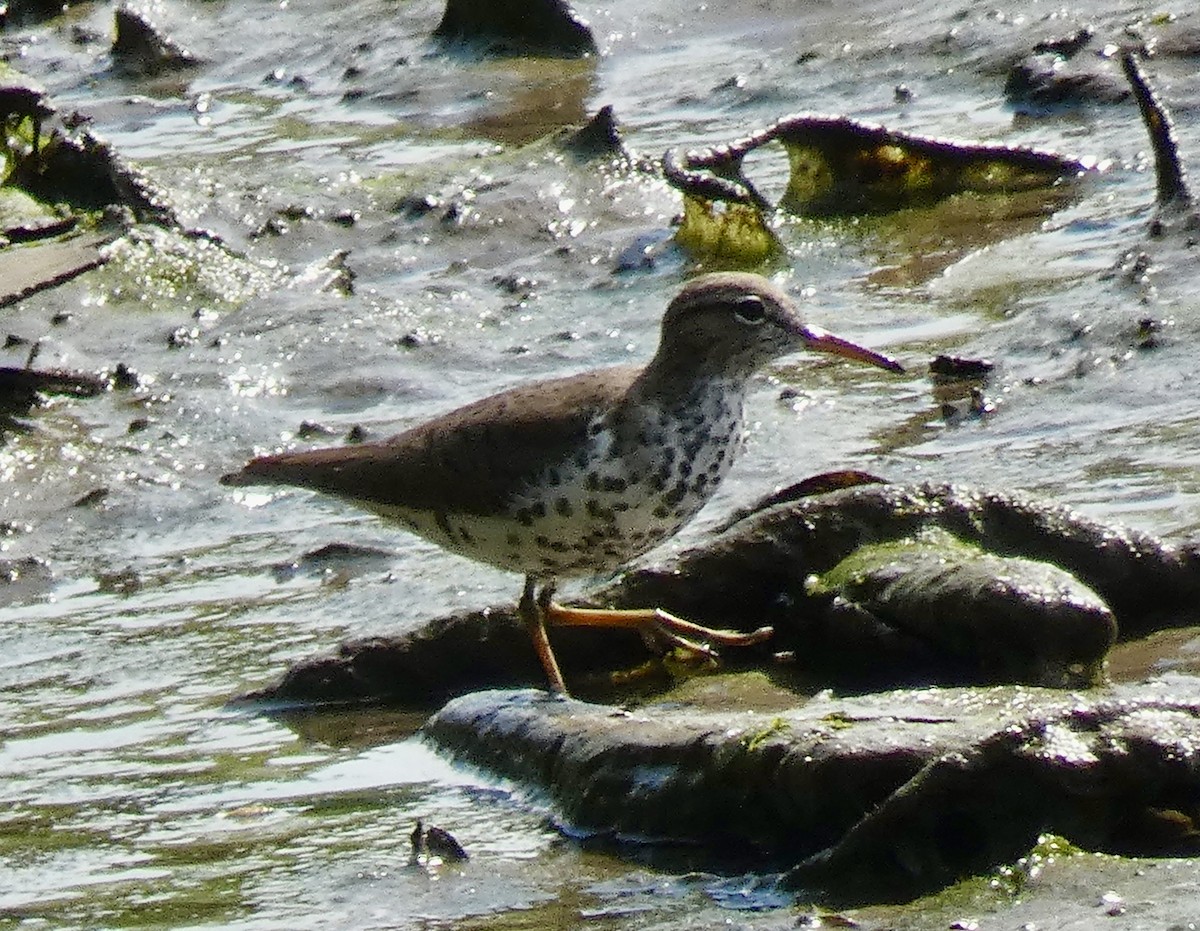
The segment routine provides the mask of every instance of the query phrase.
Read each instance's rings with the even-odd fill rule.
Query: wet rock
[[[298,559],[273,566],[271,571],[277,582],[286,582],[302,574],[309,575],[352,571],[379,570],[387,568],[394,559],[394,554],[385,550],[340,542],[335,542],[306,553]]]
[[[1034,54],[1041,54],[1048,53],[1060,56],[1064,59],[1072,58],[1090,44],[1095,32],[1094,28],[1089,25],[1081,28],[1070,34],[1037,42],[1033,48]]]
[[[315,421],[302,421],[297,430],[297,437],[301,439],[307,439],[325,437],[332,437],[337,435],[337,430]]]
[[[823,698],[777,712],[697,711],[673,702],[630,709],[588,704],[535,692],[484,692],[454,700],[432,717],[424,732],[444,753],[524,785],[548,800],[558,821],[576,834],[697,846],[716,862],[730,848],[754,857],[760,872],[800,859],[785,881],[810,900],[854,904],[910,898],[1022,856],[1045,831],[1060,834],[1089,849],[1168,856],[1195,853],[1200,844],[1184,831],[1156,838],[1141,827],[1154,812],[1173,811],[1190,820],[1200,779],[1192,751],[1200,737],[1200,680],[1179,678],[1166,683],[1123,688],[1092,698],[1036,689],[929,689],[844,698]]]
[[[0,367],[0,411],[10,414],[23,414],[37,404],[40,395],[55,395],[79,397],[93,397],[105,392],[107,381],[85,373],[57,370],[40,370],[29,368]]]
[[[860,625],[881,626],[897,638],[912,638],[914,652],[923,651],[951,676],[956,668],[967,681],[1019,682],[1059,687],[1098,684],[1105,656],[1116,640],[1116,621],[1109,607],[1093,592],[1067,572],[1049,564],[1013,556],[996,556],[941,532],[931,532],[887,544],[863,546],[808,585],[808,593],[829,598],[829,624],[837,624],[844,619]]]
[[[447,0],[442,19],[433,33],[436,38],[454,42],[481,43],[494,53],[505,54],[532,53],[572,58],[597,54],[598,48],[589,25],[576,14],[565,0]]]
[[[114,388],[120,390],[130,390],[139,387],[140,383],[140,375],[125,363],[120,361],[116,366],[111,377]]]
[[[53,573],[46,561],[33,557],[27,557],[22,559],[0,559],[0,605],[11,605],[26,602],[50,590],[54,579]],[[7,528],[13,525],[0,524],[0,536],[13,532]]]
[[[293,663],[277,682],[239,697],[239,702],[300,703],[363,701],[432,707],[471,688],[540,683],[546,677],[529,644],[529,636],[512,605],[438,618],[405,635],[344,640],[335,651]],[[606,686],[611,670],[629,667],[645,659],[645,646],[635,633],[578,629],[554,631],[554,649],[561,665],[571,671],[573,685],[584,691],[595,687],[598,676]]]
[[[843,903],[905,899],[936,890],[960,878],[1012,860],[1046,833],[1061,835],[1084,849],[1139,856],[1195,856],[1200,850],[1194,805],[1200,774],[1193,761],[1200,732],[1199,679],[1180,679],[1122,690],[1093,702],[1078,702],[1059,711],[1023,715],[962,750],[935,758],[875,811],[868,814],[831,848],[804,861],[786,875],[785,883],[823,900]]]
[[[65,9],[80,5],[80,3],[72,3],[65,0],[8,0],[0,10],[0,27],[22,27],[37,24],[61,15]]]
[[[119,7],[115,13],[116,36],[111,50],[114,66],[126,73],[147,76],[196,67],[200,62],[192,53],[180,47],[174,40],[163,34],[143,15],[126,7]]]
[[[461,862],[469,859],[469,855],[465,849],[449,831],[437,826],[425,826],[422,820],[418,819],[410,838],[412,852],[410,862],[418,862],[423,853],[427,859],[437,858],[445,862]]]
[[[392,207],[393,211],[409,218],[421,217],[444,206],[443,202],[433,194],[422,194],[412,193],[400,198]]]
[[[805,579],[828,571],[860,547],[909,539],[935,529],[989,553],[1045,562],[1065,570],[1100,596],[1116,615],[1123,636],[1133,636],[1186,621],[1200,592],[1200,560],[1194,545],[1172,546],[1148,534],[1087,519],[1066,507],[1024,496],[963,486],[925,483],[912,485],[866,485],[755,510],[700,548],[684,553],[673,566],[631,571],[603,595],[621,604],[651,601],[685,617],[697,614],[739,627],[745,618],[776,625],[778,642],[796,636],[803,646],[806,624]]]
[[[52,242],[20,250],[0,250],[0,307],[16,303],[40,291],[59,285],[99,266],[104,260],[100,248],[112,239],[112,233],[86,233],[66,240]]]
[[[118,155],[111,145],[86,130],[77,137],[54,136],[43,148],[38,159],[26,159],[17,166],[9,181],[41,200],[50,203],[64,202],[79,210],[96,210],[112,206],[127,207],[139,219],[171,226],[178,224],[166,194],[137,169]],[[120,225],[124,218],[113,215],[108,226]]]
[[[57,111],[48,99],[43,88],[19,75],[7,74],[0,82],[0,131],[4,136],[5,148],[9,147],[8,136],[17,130],[23,121],[29,120],[31,125],[32,153],[35,158],[39,152],[42,123]]]
[[[937,379],[943,381],[978,380],[985,379],[996,367],[992,361],[985,359],[972,359],[943,355],[937,355],[930,364],[929,371]]]
[[[563,147],[580,158],[587,160],[602,158],[629,159],[629,153],[622,139],[617,125],[614,111],[612,105],[604,105],[586,125],[567,136]]]
[[[1005,82],[1004,93],[1009,102],[1022,112],[1036,112],[1041,110],[1088,104],[1112,104],[1127,100],[1130,95],[1129,88],[1117,70],[1106,60],[1094,56],[1069,59],[1060,54],[1048,51],[1028,56],[1012,68]]]

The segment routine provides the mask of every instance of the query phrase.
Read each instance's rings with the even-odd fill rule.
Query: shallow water
[[[670,145],[725,142],[793,111],[839,112],[929,134],[1046,146],[1114,163],[1053,215],[1003,224],[924,210],[875,221],[788,224],[789,260],[776,271],[822,325],[909,362],[904,378],[810,358],[787,360],[757,383],[749,448],[732,481],[672,547],[686,546],[736,506],[808,474],[851,465],[901,480],[929,478],[1035,491],[1097,516],[1180,538],[1200,528],[1196,274],[1167,251],[1154,297],[1104,276],[1124,249],[1143,242],[1153,196],[1144,135],[1132,104],[1017,118],[1000,97],[1007,55],[1093,22],[1100,46],[1138,15],[1139,5],[1111,3],[1082,12],[1032,3],[957,10],[942,4],[583,4],[605,51],[586,63],[499,61],[439,51],[427,38],[441,11],[430,1],[350,7],[228,2],[153,7],[155,18],[209,63],[186,76],[143,82],[114,76],[105,52],[112,7],[85,4],[49,26],[3,34],[3,50],[174,194],[187,221],[219,232],[246,260],[208,251],[194,276],[195,244],[155,234],[122,246],[107,267],[4,312],[4,332],[44,341],[39,363],[93,371],[125,362],[143,376],[140,389],[46,406],[0,449],[0,553],[48,560],[54,580],[11,591],[0,618],[0,927],[599,927],[678,928],[744,919],[740,907],[778,904],[752,879],[689,872],[685,856],[644,863],[645,851],[593,847],[560,836],[535,800],[444,763],[412,736],[422,716],[378,711],[269,716],[228,707],[227,700],[346,635],[401,630],[431,616],[512,598],[518,581],[413,540],[334,502],[299,493],[231,494],[215,478],[254,451],[291,445],[302,421],[386,433],[517,381],[649,356],[663,306],[691,268],[664,240],[680,200],[654,177],[579,165],[539,138],[611,102],[633,150],[655,156]],[[948,424],[923,367],[936,351],[996,359],[990,416]],[[1185,152],[1200,153],[1199,80],[1185,59],[1148,66],[1176,112]],[[474,856],[464,865],[408,866],[408,835],[417,816],[451,829]],[[356,293],[348,298],[290,281],[337,249],[349,249]],[[381,549],[383,556],[272,572],[333,540]],[[1145,316],[1165,323],[1158,349],[1137,349],[1136,321]],[[435,196],[442,206],[416,217],[397,205],[408,196]],[[780,152],[754,169],[778,187],[787,170]],[[1191,641],[1168,644],[1162,664],[1188,663]],[[645,245],[654,261],[636,272],[614,269]],[[916,97],[898,104],[892,88],[903,81]]]

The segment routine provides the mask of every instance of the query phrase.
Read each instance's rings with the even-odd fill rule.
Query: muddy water
[[[335,503],[298,493],[230,494],[215,478],[253,452],[293,445],[302,422],[385,433],[518,381],[648,357],[662,307],[691,269],[665,239],[679,199],[654,177],[577,164],[543,137],[611,102],[634,149],[654,156],[670,145],[727,141],[795,110],[841,112],[931,134],[1047,146],[1112,162],[1073,202],[1050,214],[998,220],[985,211],[915,211],[882,220],[789,224],[782,232],[792,254],[773,271],[804,297],[813,321],[912,363],[905,378],[813,359],[787,360],[760,381],[751,402],[752,437],[736,477],[676,545],[685,545],[740,503],[811,473],[852,464],[899,480],[936,478],[1031,490],[1155,532],[1184,537],[1200,528],[1196,273],[1166,249],[1153,295],[1105,275],[1123,250],[1143,242],[1154,190],[1133,105],[1092,106],[1036,118],[1016,117],[1000,96],[1008,56],[1092,22],[1102,46],[1138,15],[1137,4],[1070,7],[919,4],[585,4],[605,54],[585,63],[497,61],[440,52],[426,40],[441,11],[435,3],[228,3],[155,6],[155,19],[208,63],[186,76],[138,82],[112,73],[105,50],[112,8],[86,5],[48,26],[3,34],[3,50],[171,192],[188,223],[216,230],[244,259],[152,231],[118,246],[108,267],[3,312],[3,332],[42,342],[41,363],[95,371],[124,362],[140,374],[139,388],[45,407],[0,449],[2,556],[43,558],[54,574],[3,589],[0,639],[0,927],[683,927],[742,921],[740,908],[777,905],[752,876],[690,872],[685,856],[647,863],[639,852],[564,840],[534,800],[447,765],[411,736],[422,716],[392,713],[250,714],[225,702],[345,635],[400,630],[430,616],[513,597],[518,580],[444,554]],[[995,359],[989,416],[948,423],[923,368],[935,351]],[[1200,159],[1200,82],[1185,58],[1150,66],[1177,111],[1184,148]],[[452,829],[474,855],[466,865],[408,865],[408,835],[417,816]],[[356,277],[351,297],[320,290],[304,272],[344,248]],[[380,549],[374,556],[292,567],[303,554],[335,541]],[[1125,671],[1193,663],[1194,643],[1176,638]],[[786,180],[782,153],[755,166],[766,190]],[[1139,349],[1138,319],[1161,323],[1157,348]],[[438,206],[421,215],[409,205],[427,194]],[[786,907],[761,921],[790,926]]]

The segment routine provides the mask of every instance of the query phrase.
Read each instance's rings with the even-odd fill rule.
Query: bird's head
[[[897,361],[805,323],[792,299],[773,283],[758,275],[747,273],[716,273],[700,276],[687,283],[670,304],[663,319],[661,340],[656,361],[673,369],[677,366],[734,378],[746,378],[773,359],[803,349],[831,353],[893,371],[904,371]]]

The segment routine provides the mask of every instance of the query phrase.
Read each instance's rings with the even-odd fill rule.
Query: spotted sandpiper
[[[519,610],[553,690],[565,693],[565,685],[546,633],[546,625],[633,628],[655,643],[711,654],[712,645],[747,646],[772,636],[769,626],[748,633],[702,627],[661,611],[568,608],[552,600],[556,578],[610,572],[676,533],[716,491],[742,446],[743,403],[752,374],[773,359],[804,347],[903,372],[896,361],[804,323],[790,297],[765,278],[744,272],[702,275],[687,283],[665,311],[658,350],[647,365],[607,368],[520,386],[462,407],[388,439],[368,444],[283,453],[256,458],[221,480],[226,485],[277,484],[300,486],[340,497],[402,524],[406,529],[451,551],[526,576]]]

